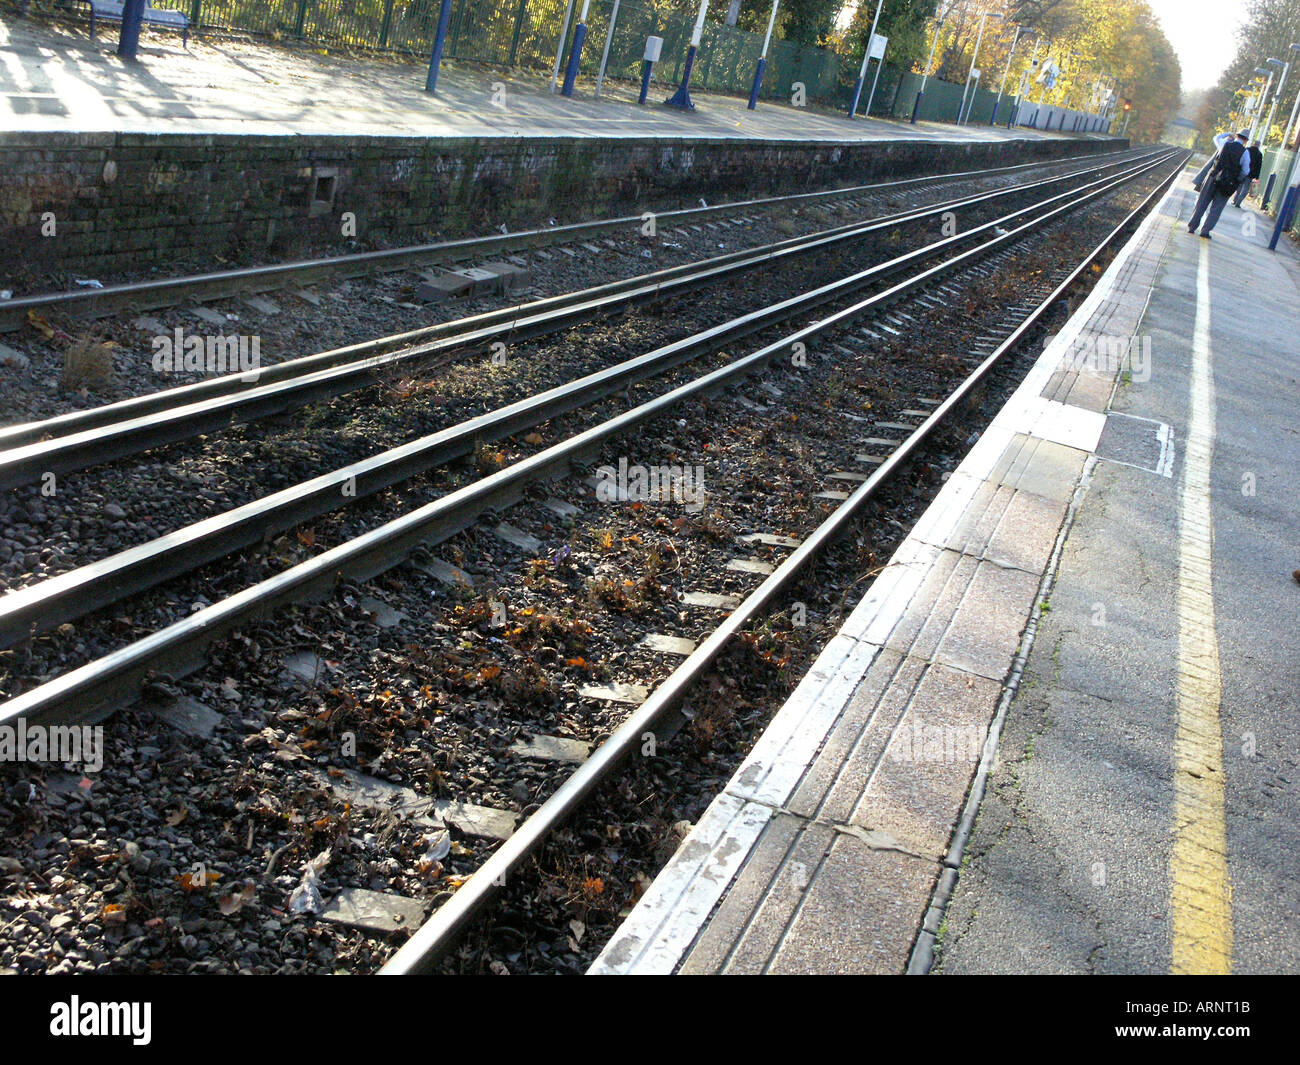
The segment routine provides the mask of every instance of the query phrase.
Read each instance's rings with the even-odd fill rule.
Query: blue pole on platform
[[[445,43],[449,28],[452,9],[452,0],[441,0],[439,19],[434,41],[426,83],[426,91],[432,93],[436,91],[436,86]]]
[[[691,75],[701,41],[709,0],[701,0],[697,18],[691,36],[681,83],[672,97],[665,101],[666,105],[689,111],[695,110],[689,91]]]
[[[760,56],[757,62],[748,105],[748,109],[752,110],[756,109],[766,67],[766,59],[779,7],[780,0],[773,0],[767,29]]]
[[[640,92],[638,103],[644,105],[647,99],[654,62],[650,60],[643,60],[642,79]]]
[[[1269,244],[1269,249],[1275,251],[1281,235],[1285,230],[1290,229],[1291,217],[1295,209],[1297,196],[1300,192],[1300,187],[1292,186],[1287,191],[1280,209],[1277,222]]]
[[[581,53],[587,32],[585,16],[576,27],[569,58],[561,91],[562,95],[571,97],[574,91]]]
[[[766,59],[761,56],[757,62],[755,72],[748,104],[748,109],[755,110],[756,108],[762,84],[766,63]]]
[[[850,118],[855,118],[859,104],[861,93],[865,79],[864,75],[859,75],[855,84],[850,107],[848,113]]]
[[[919,110],[924,93],[924,89],[917,92],[914,102],[910,121],[912,125],[916,123]]]
[[[117,55],[127,60],[136,60],[143,17],[146,0],[125,0],[122,13],[122,20]]]
[[[1270,174],[1261,203],[1261,209],[1267,210],[1270,200],[1276,177],[1276,172]]]
[[[665,101],[666,105],[690,111],[696,109],[689,95],[689,84],[695,60],[699,47],[693,44],[688,49],[682,80],[674,95]]]

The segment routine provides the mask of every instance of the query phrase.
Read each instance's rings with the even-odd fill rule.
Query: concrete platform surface
[[[637,106],[633,86],[607,80],[601,99],[592,99],[593,84],[584,79],[573,99],[548,92],[549,78],[449,62],[443,65],[436,97],[424,92],[427,62],[386,58],[358,60],[293,48],[208,37],[193,38],[187,53],[176,34],[145,31],[137,64],[116,57],[117,26],[106,26],[92,42],[86,36],[87,23],[44,24],[25,21],[5,13],[0,20],[0,129],[27,130],[402,136],[509,136],[725,138],[847,142],[878,139],[985,141],[1011,136],[1005,128],[857,119],[818,108],[801,108],[765,101],[752,113],[742,98],[692,92],[698,110],[689,115],[662,105],[673,87],[655,84],[647,106]],[[1063,134],[1017,129],[1017,139],[1059,138]]]
[[[859,973],[980,972],[1296,971],[1300,931],[1297,675],[1299,645],[1296,520],[1300,433],[1295,416],[1298,270],[1291,249],[1269,254],[1263,218],[1229,207],[1211,242],[1185,232],[1193,201],[1188,170],[1119,254],[963,463],[590,970],[594,973]]]

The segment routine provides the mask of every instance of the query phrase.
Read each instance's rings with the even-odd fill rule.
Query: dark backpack
[[[1219,159],[1214,174],[1214,182],[1217,193],[1222,196],[1231,196],[1237,189],[1241,181],[1240,166],[1241,158],[1246,149],[1239,140],[1234,139],[1223,146],[1219,154]]]

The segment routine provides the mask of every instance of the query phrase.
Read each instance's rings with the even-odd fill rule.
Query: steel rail
[[[1188,154],[1180,151],[1180,163],[1025,319],[872,474],[722,622],[716,630],[574,771],[551,797],[539,807],[382,967],[380,975],[403,975],[427,970],[443,956],[510,875],[562,821],[642,743],[642,736],[678,704],[715,661],[728,642],[779,597],[804,568],[849,527],[866,502],[888,481],[959,404],[969,397],[989,373],[1052,308],[1138,217],[1150,210],[1181,171]]]
[[[23,325],[29,312],[44,314],[64,308],[81,317],[103,316],[126,307],[143,310],[176,305],[183,297],[201,302],[246,292],[255,293],[314,283],[333,277],[350,278],[374,272],[393,272],[411,267],[460,262],[586,239],[622,229],[640,228],[643,216],[624,216],[615,218],[397,248],[125,284],[34,295],[0,302],[0,332],[14,331]],[[822,191],[655,212],[658,224],[685,225],[719,216],[811,203],[831,202],[928,183],[943,184],[988,177],[1087,158],[1102,159],[1134,150],[1123,150],[981,170],[955,172]]]
[[[386,354],[364,356],[389,339],[407,339],[415,334],[366,342],[257,370],[254,384],[238,373],[45,420],[0,428],[0,488],[15,487],[50,473],[61,474],[116,459],[342,394],[372,384],[375,371],[461,349],[490,347],[493,342],[515,343],[549,334],[626,307],[693,290],[738,272],[905,224],[1078,178],[1079,171],[850,225],[729,256],[650,275],[416,331],[439,338]],[[1151,154],[1082,171],[1104,170],[1149,158]]]
[[[1132,174],[1111,179],[1070,203],[1062,204],[1014,228],[832,314],[723,367],[714,370],[462,488],[452,492],[211,605],[183,619],[0,704],[0,725],[24,718],[30,723],[70,723],[99,718],[138,693],[138,684],[154,671],[181,675],[200,665],[207,645],[234,628],[265,617],[282,605],[315,600],[327,594],[340,578],[367,579],[397,566],[416,548],[443,541],[473,523],[484,511],[516,500],[528,484],[554,476],[594,452],[608,439],[662,414],[686,399],[713,391],[737,381],[777,358],[788,356],[792,346],[839,327],[1017,239],[1070,210],[1124,185],[1130,178],[1160,165],[1154,161]]]
[[[501,439],[588,404],[752,333],[757,328],[819,306],[828,300],[954,247],[959,238],[954,235],[841,279],[521,400],[181,528],[108,557],[0,596],[0,648],[6,647],[149,588],[431,468],[471,453],[480,441]],[[960,236],[963,241],[997,229],[1015,218],[1077,195],[1080,190],[1072,190],[975,227]],[[1105,183],[1103,178],[1082,189]]]

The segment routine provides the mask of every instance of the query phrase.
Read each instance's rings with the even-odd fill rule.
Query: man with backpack
[[[1242,182],[1233,201],[1235,206],[1240,208],[1244,200],[1254,185],[1258,182],[1262,169],[1263,156],[1260,141],[1256,140],[1247,150],[1250,160],[1250,170],[1247,179]]]
[[[1214,151],[1198,173],[1193,183],[1194,190],[1199,193],[1206,178],[1217,162],[1218,154],[1225,144],[1235,139],[1235,135],[1230,132],[1220,132],[1213,137]]]
[[[1218,154],[1216,164],[1207,177],[1201,191],[1188,229],[1189,233],[1195,234],[1204,216],[1205,220],[1200,235],[1208,240],[1229,198],[1250,173],[1250,157],[1246,148],[1249,137],[1249,131],[1241,131],[1235,139],[1224,144]]]

